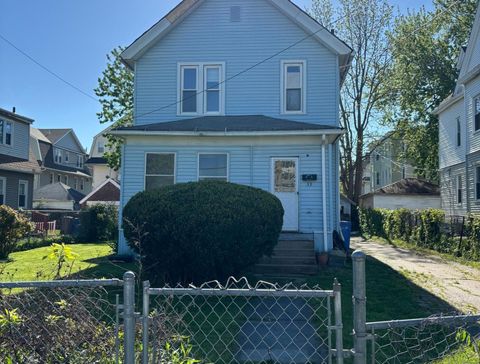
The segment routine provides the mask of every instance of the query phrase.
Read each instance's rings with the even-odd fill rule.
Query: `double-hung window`
[[[84,180],[82,177],[80,180],[80,190],[84,191],[82,190],[84,190]]]
[[[102,153],[103,154],[105,149],[105,145],[104,141],[98,141],[97,147],[97,151],[98,153]]]
[[[62,182],[66,185],[68,185],[68,175],[64,175],[64,182]]]
[[[474,127],[475,131],[480,130],[480,96],[479,96],[474,99]]]
[[[57,175],[57,182],[61,182],[61,175]]]
[[[480,200],[480,166],[477,165],[475,168],[475,196],[476,200]]]
[[[457,117],[456,122],[456,141],[457,147],[460,147],[461,145],[461,128],[460,117]]]
[[[145,170],[145,190],[149,190],[159,188],[164,186],[173,185],[175,182],[175,153],[146,153]]]
[[[456,203],[458,204],[462,204],[462,199],[463,195],[462,188],[462,177],[461,175],[457,175],[456,182]]]
[[[62,151],[59,149],[54,149],[54,159],[55,163],[61,164],[62,162]]]
[[[11,122],[3,120],[0,120],[0,144],[2,144],[10,146],[12,145],[12,140],[13,126]]]
[[[198,80],[199,66],[182,66],[181,71],[181,102],[180,102],[182,114],[195,114],[199,113],[198,106],[198,95],[199,97],[198,84],[199,84]]]
[[[28,181],[21,180],[19,181],[18,192],[18,208],[27,208],[27,204],[28,186]]]
[[[65,162],[68,163],[69,161],[70,154],[67,150],[65,153]]]
[[[6,183],[7,181],[5,177],[0,177],[0,205],[1,205],[6,203]]]
[[[217,180],[228,181],[228,154],[224,153],[200,153],[198,157],[198,180]]]
[[[77,167],[79,168],[83,168],[83,156],[81,155],[77,155]]]
[[[222,114],[224,109],[224,97],[223,93],[224,67],[224,63],[194,63],[192,64],[181,64],[179,67],[179,104],[178,113],[182,115],[196,115],[207,114],[214,115]]]
[[[305,73],[306,65],[305,61],[282,61],[282,113],[302,114],[305,113],[305,102],[306,98],[305,91]]]

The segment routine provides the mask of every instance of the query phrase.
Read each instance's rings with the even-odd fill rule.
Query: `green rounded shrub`
[[[80,242],[101,242],[117,240],[118,226],[118,210],[117,206],[106,204],[98,204],[86,208],[81,211],[79,216],[80,218],[80,224],[79,233],[77,239]]]
[[[123,230],[130,245],[141,257],[145,274],[152,281],[158,283],[187,283],[191,282],[198,283],[212,279],[223,279],[230,275],[236,275],[246,268],[254,264],[264,255],[271,255],[282,228],[284,212],[280,201],[270,193],[256,188],[219,181],[202,181],[175,185],[138,193],[128,202],[123,211]]]
[[[0,259],[4,259],[8,258],[9,254],[14,251],[15,248],[18,241],[23,238],[34,230],[34,224],[29,221],[28,218],[21,213],[5,205],[0,205]]]

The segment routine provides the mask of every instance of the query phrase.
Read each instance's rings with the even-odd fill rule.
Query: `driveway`
[[[393,246],[384,244],[377,243],[373,241],[365,241],[361,238],[352,238],[352,249],[360,249],[370,256],[382,262],[401,273],[418,285],[441,298],[457,309],[464,312],[480,313],[480,270],[454,262],[446,260],[434,255],[421,255],[407,249],[397,248]]]

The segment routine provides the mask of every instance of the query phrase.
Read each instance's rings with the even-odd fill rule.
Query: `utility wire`
[[[89,94],[65,79],[35,59],[26,52],[21,49],[1,34],[0,35],[0,39],[1,39],[28,59],[48,73],[75,90],[87,97],[97,102],[99,102],[97,98]]]

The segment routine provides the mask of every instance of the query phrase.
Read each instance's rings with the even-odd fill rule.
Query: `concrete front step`
[[[275,247],[274,250],[275,251],[279,249],[302,249],[309,250],[313,252],[314,250],[314,242],[310,240],[294,240],[288,241],[284,240],[280,240]]]
[[[276,254],[271,257],[267,257],[265,256],[260,259],[259,264],[268,264],[281,266],[288,265],[316,265],[315,255],[306,255],[290,256],[284,255],[286,256],[280,256]]]
[[[273,254],[272,255],[272,256],[279,257],[314,257],[314,250],[312,249],[275,249]]]
[[[253,272],[254,273],[258,274],[282,276],[295,275],[315,275],[318,270],[316,264],[284,264],[280,265],[270,264],[259,264],[261,263],[255,265]]]

